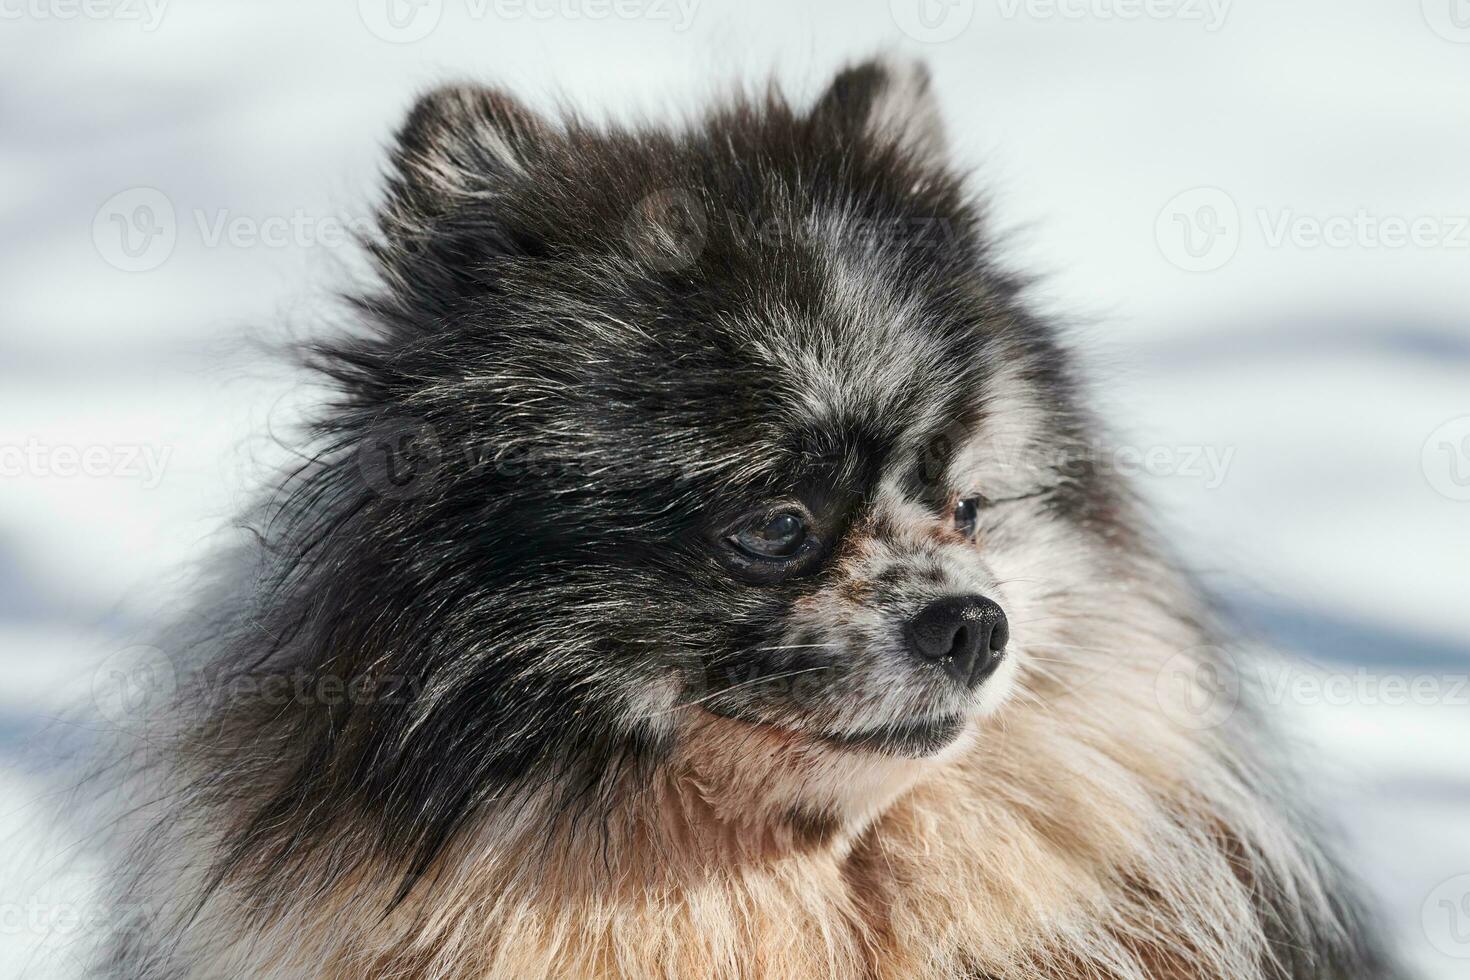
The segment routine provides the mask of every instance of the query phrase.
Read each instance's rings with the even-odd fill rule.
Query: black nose
[[[990,675],[1000,663],[1008,638],[1008,626],[1005,614],[997,603],[981,595],[947,597],[933,602],[920,611],[908,624],[907,637],[910,650],[920,660],[939,664],[952,678],[972,689]]]

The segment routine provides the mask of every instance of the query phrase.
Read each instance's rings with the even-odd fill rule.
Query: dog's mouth
[[[740,713],[720,710],[706,705],[704,709],[718,716],[768,730],[794,739],[806,739],[846,750],[917,759],[934,755],[955,742],[965,730],[968,720],[964,714],[954,714],[930,719],[896,722],[854,732],[831,732],[791,727]]]
[[[936,754],[959,738],[967,724],[966,716],[956,714],[936,719],[894,723],[854,733],[826,734],[821,735],[822,741],[845,748],[912,758],[922,758]]]

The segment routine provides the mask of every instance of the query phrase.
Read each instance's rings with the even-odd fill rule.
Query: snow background
[[[1468,427],[1436,429],[1470,415],[1470,234],[1452,219],[1470,212],[1470,11],[1463,0],[1215,0],[1157,0],[1128,20],[1129,0],[1063,0],[1063,9],[1019,0],[685,0],[686,25],[673,2],[622,0],[616,9],[560,0],[360,0],[213,2],[4,0],[0,23],[0,455],[0,595],[0,977],[75,977],[75,960],[57,948],[84,931],[89,868],[65,842],[66,745],[81,737],[72,708],[104,694],[114,656],[179,601],[185,573],[278,454],[265,434],[289,419],[298,391],[241,337],[318,323],[355,259],[337,231],[368,213],[387,137],[420,87],[461,76],[499,79],[543,106],[559,96],[608,111],[662,113],[696,105],[724,80],[777,72],[793,90],[812,95],[842,60],[884,48],[928,59],[958,155],[990,189],[1017,262],[1048,277],[1039,295],[1072,320],[1100,378],[1100,403],[1129,446],[1230,453],[1224,476],[1143,475],[1181,554],[1285,660],[1267,661],[1268,679],[1351,680],[1348,688],[1279,687],[1278,708],[1320,751],[1356,863],[1381,893],[1395,932],[1426,978],[1470,977],[1470,692],[1470,507]],[[1351,218],[1361,210],[1378,219],[1432,219],[1436,241],[1394,248],[1364,237],[1337,248],[1274,239],[1284,217]],[[159,199],[175,212],[173,247],[130,272],[111,217]],[[160,480],[129,472],[59,476],[62,446],[168,454]],[[1223,244],[1191,272],[1175,210],[1205,230],[1223,191]],[[274,218],[309,228],[277,243],[211,237],[220,215],[250,230]],[[13,464],[25,446],[40,446],[46,466]],[[408,34],[392,32],[387,3],[401,3]],[[1391,681],[1420,682],[1419,696],[1390,695]],[[594,16],[597,10],[642,10],[646,17]]]

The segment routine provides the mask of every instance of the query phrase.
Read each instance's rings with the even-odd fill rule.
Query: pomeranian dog
[[[311,436],[309,458],[246,522],[257,532],[199,604],[210,623],[179,642],[204,653],[144,752],[100,975],[131,980],[243,978],[823,978],[1025,980],[1375,980],[1395,975],[1350,880],[1331,858],[1203,600],[1155,544],[1130,490],[1090,449],[1099,439],[1054,324],[1027,309],[1025,281],[999,266],[981,209],[951,161],[926,72],[878,60],[844,70],[809,107],[776,93],[735,97],[685,126],[628,128],[539,115],[498,89],[449,86],[422,97],[399,134],[370,252],[377,277],[350,300],[357,327],[308,351],[337,392]]]

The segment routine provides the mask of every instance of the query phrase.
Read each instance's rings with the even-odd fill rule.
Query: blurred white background
[[[1281,658],[1261,662],[1271,701],[1319,751],[1357,865],[1381,893],[1395,933],[1426,978],[1470,977],[1470,428],[1470,0],[503,0],[0,0],[0,705],[0,977],[74,977],[75,961],[54,951],[85,926],[86,869],[55,845],[65,835],[50,802],[68,785],[65,744],[92,735],[61,719],[107,676],[109,659],[178,603],[185,571],[279,455],[268,436],[301,393],[247,339],[313,329],[358,263],[345,232],[369,215],[389,136],[418,89],[465,76],[504,83],[544,107],[561,98],[617,116],[685,111],[734,80],[775,76],[808,98],[843,61],[885,50],[926,58],[951,125],[955,154],[990,192],[1017,265],[1045,276],[1037,297],[1078,326],[1105,412],[1139,457],[1119,457],[1158,502],[1179,552]]]

